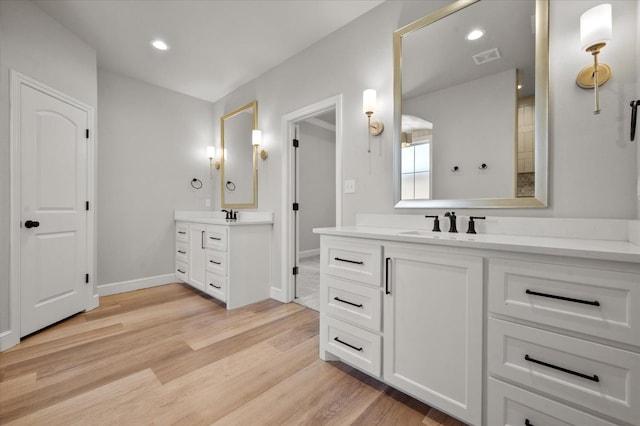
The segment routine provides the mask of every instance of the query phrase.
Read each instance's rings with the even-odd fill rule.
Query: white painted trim
[[[335,132],[336,128],[336,126],[335,125],[319,119],[314,117],[312,117],[305,120],[305,122],[309,124],[314,125],[323,129]]]
[[[20,89],[21,85],[29,86],[36,90],[40,91],[87,112],[90,137],[87,153],[88,157],[87,170],[87,198],[92,206],[87,216],[87,246],[90,252],[87,258],[88,270],[94,291],[89,293],[86,303],[86,309],[90,310],[97,306],[95,302],[97,275],[96,223],[95,219],[96,203],[96,128],[94,108],[37,81],[11,68],[10,73],[10,184],[10,219],[9,228],[10,236],[9,273],[10,277],[9,290],[9,329],[0,334],[0,351],[20,343],[20,293],[21,287],[20,264],[21,245],[20,230],[21,214],[20,210],[21,202],[21,177],[20,136],[20,116],[21,106]]]
[[[307,258],[317,256],[321,255],[320,254],[320,250],[319,248],[317,249],[313,249],[299,252],[299,258]]]
[[[282,289],[283,288],[273,287],[273,285],[270,289],[270,297],[275,300],[279,301],[283,303],[287,303],[291,301],[285,297],[285,294]]]
[[[282,297],[276,300],[287,302],[293,301],[293,277],[291,273],[293,266],[293,258],[297,254],[293,253],[294,241],[294,229],[295,223],[292,209],[293,177],[293,149],[292,144],[294,123],[335,107],[336,121],[335,129],[336,147],[336,182],[336,226],[342,226],[342,148],[343,130],[342,107],[342,95],[340,94],[297,110],[282,117],[283,153],[282,184],[282,224],[282,240],[283,244],[282,251],[281,274],[283,278],[281,289],[272,288],[272,295],[278,291]]]
[[[104,296],[122,293],[132,291],[174,283],[178,281],[173,273],[167,274],[143,278],[125,281],[106,284],[97,285],[99,295]]]

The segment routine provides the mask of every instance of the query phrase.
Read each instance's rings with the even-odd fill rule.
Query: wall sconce
[[[252,132],[252,144],[254,148],[255,151],[257,151],[259,146],[262,144],[262,134],[261,130],[255,129]],[[264,149],[262,149],[259,154],[262,160],[266,160],[268,157],[268,152]]]
[[[209,159],[210,165],[210,178],[213,178],[213,166],[217,169],[221,168],[220,167],[220,163],[219,161],[214,164],[213,161],[215,158],[215,147],[213,146],[207,146],[207,158]]]
[[[372,135],[376,136],[381,134],[384,130],[384,126],[382,122],[378,120],[372,120],[371,117],[374,113],[376,108],[376,91],[373,89],[368,89],[363,91],[363,112],[367,115],[368,123],[368,151],[370,154],[371,150],[370,136]]]
[[[607,64],[598,64],[598,55],[600,51],[612,37],[612,8],[611,4],[603,4],[590,9],[580,16],[580,25],[581,47],[593,55],[594,64],[586,67],[580,71],[575,81],[579,87],[587,89],[594,88],[595,104],[594,114],[600,114],[598,87],[609,81],[612,74],[611,69]]]

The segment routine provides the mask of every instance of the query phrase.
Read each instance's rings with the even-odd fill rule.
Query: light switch
[[[355,180],[344,180],[344,193],[354,193],[356,192],[355,185]]]

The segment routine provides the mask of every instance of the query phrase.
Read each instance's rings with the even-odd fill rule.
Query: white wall
[[[2,0],[0,4],[0,201],[0,271],[0,333],[9,329],[9,214],[10,210],[9,129],[9,70],[14,69],[88,105],[95,108],[97,104],[96,59],[96,51],[47,15],[31,2],[26,1]]]
[[[403,113],[419,117],[433,123],[432,162],[432,198],[437,199],[492,198],[513,198],[515,194],[515,184],[516,162],[515,164],[517,98],[516,91],[516,70],[512,69],[451,87],[415,97],[403,102]],[[484,163],[489,167],[485,170],[480,170],[479,166]],[[459,166],[458,172],[450,172],[454,166]]]
[[[635,100],[640,100],[640,29],[640,4],[637,4],[636,13],[636,23],[637,33],[634,41],[636,45],[636,74],[637,78],[636,83],[636,93]],[[636,166],[638,175],[637,184],[637,197],[638,201],[637,208],[637,218],[640,219],[640,149],[637,149],[637,166]],[[640,123],[636,123],[636,136],[635,141],[636,147],[640,142]]]
[[[299,218],[299,252],[320,249],[320,236],[311,232],[314,227],[335,227],[335,151],[336,147],[335,138],[335,132],[302,121],[299,128],[298,138],[301,144],[298,149],[299,169],[299,201],[300,205]]]
[[[219,172],[214,169],[214,180],[209,180],[209,164],[206,154],[206,146],[215,142],[213,104],[99,69],[98,74],[98,104],[100,124],[99,133],[100,142],[98,154],[98,267],[99,289],[115,283],[169,274],[173,275],[174,253],[174,210],[209,210],[205,205],[206,198],[212,200],[212,209],[220,206]],[[204,185],[200,190],[193,189],[189,184],[193,177],[200,179]]]

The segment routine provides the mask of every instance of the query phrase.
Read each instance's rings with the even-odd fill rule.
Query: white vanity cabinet
[[[266,299],[270,297],[271,257],[271,239],[272,227],[271,223],[247,223],[216,221],[219,223],[201,223],[194,221],[176,221],[176,278],[225,303],[228,310]],[[207,222],[217,222],[211,219]]]
[[[482,386],[483,258],[478,256],[446,253],[421,248],[413,245],[385,245],[384,252],[386,266],[385,273],[383,367],[385,381],[427,403],[471,424],[480,424],[482,413]]]
[[[380,241],[323,236],[321,243],[321,280],[320,355],[322,359],[340,359],[435,407],[439,408],[471,424],[480,424],[482,412],[482,327],[483,261],[481,257],[453,254],[424,249],[414,244],[391,244]]]

